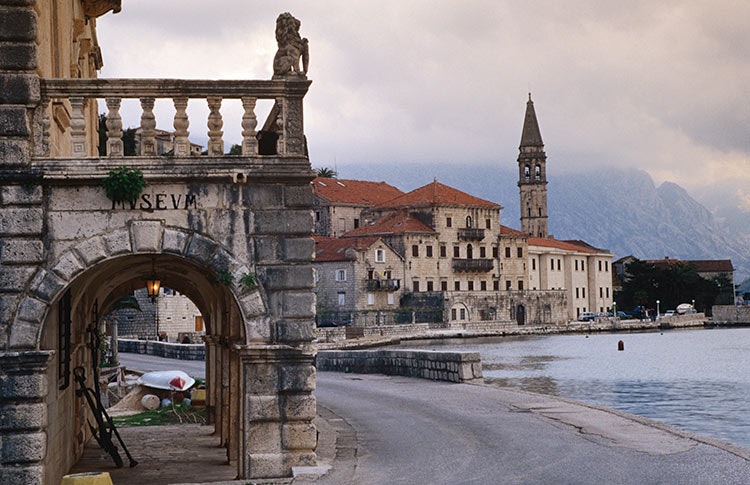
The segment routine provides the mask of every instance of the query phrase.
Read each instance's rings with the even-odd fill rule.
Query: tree
[[[336,178],[338,175],[337,171],[333,169],[327,167],[324,167],[316,169],[316,173],[318,177],[325,178]]]
[[[136,128],[129,128],[124,130],[122,138],[124,154],[126,156],[136,156],[135,143]],[[98,147],[99,156],[106,156],[107,133],[106,122],[106,116],[103,112],[99,114],[98,133],[99,142]]]
[[[626,278],[623,283],[623,290],[617,299],[618,308],[628,309],[641,304],[655,309],[657,300],[659,300],[661,309],[676,308],[679,304],[695,301],[698,309],[710,312],[710,308],[715,304],[732,304],[732,281],[724,274],[708,280],[700,276],[692,263],[676,262],[665,265],[656,265],[639,260],[635,260],[625,267]]]

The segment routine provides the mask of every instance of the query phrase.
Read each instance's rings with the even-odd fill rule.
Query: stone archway
[[[78,242],[33,276],[33,288],[23,299],[10,331],[9,342],[39,350],[4,356],[15,361],[18,373],[41,383],[34,404],[42,430],[33,435],[40,445],[38,458],[46,477],[58,478],[72,466],[81,451],[86,430],[85,409],[71,382],[69,370],[88,361],[84,335],[95,308],[104,309],[121,295],[142,287],[152,271],[157,270],[162,282],[191,297],[205,316],[207,330],[207,369],[209,416],[227,451],[227,460],[237,466],[237,475],[246,477],[281,476],[289,473],[291,466],[315,464],[316,431],[311,422],[315,415],[313,352],[310,347],[289,345],[310,338],[294,320],[304,314],[304,296],[284,290],[304,274],[287,265],[251,265],[236,258],[226,247],[204,234],[151,220],[130,221],[126,228],[95,235]],[[61,345],[60,303],[69,294],[70,323],[67,357]],[[217,282],[217,275],[232,274],[231,281],[239,282],[244,275],[257,273],[258,288]],[[292,317],[290,322],[279,321],[278,314]],[[282,306],[273,309],[268,301]],[[3,371],[12,367],[3,362]],[[57,450],[54,455],[43,450]]]
[[[204,236],[185,232],[184,244],[172,245],[168,244],[177,229],[153,225],[159,237],[137,229],[131,230],[127,239],[134,242],[129,250],[121,249],[113,251],[105,242],[111,234],[94,237],[72,248],[60,257],[58,265],[64,261],[67,267],[77,267],[69,282],[52,297],[52,302],[40,328],[39,348],[56,352],[47,369],[47,380],[57,392],[49,392],[46,399],[47,415],[58,418],[50,421],[47,436],[47,449],[70,450],[70,456],[57,456],[54,460],[74,464],[82,448],[87,428],[77,418],[86,404],[75,393],[76,386],[69,375],[76,366],[90,367],[91,356],[86,346],[87,333],[99,313],[120,296],[141,287],[154,269],[163,283],[189,296],[204,313],[207,330],[207,353],[206,357],[209,419],[227,452],[227,461],[240,469],[243,427],[242,413],[244,396],[241,351],[249,344],[247,335],[269,335],[267,311],[260,288],[251,289],[217,282],[217,275],[224,272],[235,275],[232,279],[238,281],[248,268],[235,259],[223,248]],[[60,304],[67,295],[69,316],[67,347],[60,337],[66,333],[62,328]],[[160,240],[162,244],[150,248],[153,252],[132,252],[133,246],[142,248],[146,240]],[[49,477],[65,472],[63,467],[56,473],[54,463],[47,463]],[[95,257],[92,247],[102,249]],[[195,250],[196,243],[204,250]]]

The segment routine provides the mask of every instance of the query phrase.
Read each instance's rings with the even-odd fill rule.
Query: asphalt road
[[[131,369],[147,372],[153,371],[174,370],[181,370],[193,377],[199,377],[204,379],[206,370],[204,361],[197,361],[170,359],[142,354],[124,353],[119,351],[118,356],[120,363]]]
[[[357,454],[337,461],[332,473],[319,479],[319,483],[396,484],[620,484],[681,483],[688,484],[750,483],[750,461],[719,447],[693,440],[688,433],[676,434],[602,410],[539,395],[476,385],[443,383],[399,377],[322,373],[318,374],[317,403],[351,428]],[[335,473],[335,468],[348,469],[351,477]]]
[[[336,447],[320,459],[334,465],[329,473],[312,481],[321,484],[574,484],[729,484],[750,483],[750,451],[700,437],[643,419],[552,397],[480,385],[454,384],[399,377],[320,372],[317,376],[318,409],[326,424],[321,430]],[[197,377],[205,374],[203,361],[183,361],[120,353],[120,360],[129,367],[145,371],[179,369]]]

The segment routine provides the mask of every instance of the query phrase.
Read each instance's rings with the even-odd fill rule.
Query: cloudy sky
[[[217,79],[270,79],[275,49],[274,27],[277,14],[287,10],[302,21],[301,34],[309,39],[311,88],[305,100],[305,120],[312,165],[336,167],[344,172],[347,164],[389,162],[453,162],[465,165],[515,162],[527,95],[531,91],[550,163],[557,170],[583,170],[592,166],[641,168],[658,182],[674,181],[695,192],[707,185],[728,189],[750,211],[750,34],[750,3],[746,0],[621,1],[583,0],[550,1],[524,0],[323,0],[319,1],[179,0],[124,0],[122,13],[98,18],[98,33],[105,63],[101,77],[163,77]],[[239,106],[224,106],[225,136],[229,144],[240,142]],[[199,142],[206,137],[204,118],[191,118],[191,137]],[[159,127],[171,129],[171,118],[159,112]],[[125,124],[136,124],[135,116]]]

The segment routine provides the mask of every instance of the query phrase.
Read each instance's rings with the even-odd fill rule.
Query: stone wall
[[[322,351],[317,354],[316,365],[319,371],[349,372],[358,373],[375,373],[413,377],[452,382],[483,382],[481,361],[479,353],[473,352],[459,352],[380,350],[359,350],[355,351]]]
[[[736,324],[741,323],[746,324],[750,324],[750,305],[742,305],[738,306],[730,305],[716,305],[712,307],[712,314],[713,322],[719,324]]]
[[[118,339],[118,352],[152,355],[167,358],[185,360],[205,360],[205,344],[183,344],[164,342],[127,339]]]
[[[386,325],[361,328],[362,337],[374,339],[408,339],[454,337],[525,335],[550,334],[578,332],[605,332],[651,330],[674,328],[703,327],[706,323],[706,317],[702,312],[689,315],[677,315],[670,317],[662,317],[659,321],[643,320],[623,320],[611,318],[601,318],[588,322],[580,322],[574,321],[562,324],[528,325],[520,326],[512,321],[477,321],[448,325],[438,329],[428,324],[414,324]],[[316,328],[317,342],[330,344],[347,340],[346,327]]]
[[[458,322],[462,325],[480,321],[516,321],[518,306],[522,306],[525,312],[524,323],[528,325],[559,324],[567,321],[567,300],[565,292],[561,290],[535,290],[537,291],[465,292],[445,292],[445,308],[448,313],[445,320],[453,320],[450,310],[459,306],[463,306],[468,309],[469,317],[466,322]]]

